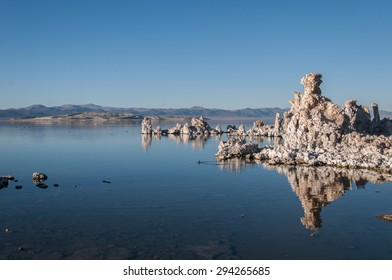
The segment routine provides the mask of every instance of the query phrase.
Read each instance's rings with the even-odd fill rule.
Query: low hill
[[[248,108],[235,110],[215,109],[210,109],[198,106],[187,108],[171,108],[167,109],[157,108],[121,108],[100,106],[92,104],[82,105],[69,105],[49,107],[41,105],[34,105],[22,108],[15,108],[0,110],[0,118],[31,118],[73,114],[80,113],[85,113],[89,112],[102,113],[129,114],[149,116],[176,116],[183,117],[200,116],[220,118],[227,118],[231,117],[242,118],[265,118],[267,119],[274,118],[277,112],[282,113],[288,109],[274,108],[260,108],[256,109]]]

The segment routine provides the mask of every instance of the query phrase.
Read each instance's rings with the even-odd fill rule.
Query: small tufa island
[[[381,120],[377,104],[372,102],[373,119],[368,107],[356,104],[356,100],[348,100],[343,108],[339,106],[323,95],[320,88],[322,75],[317,73],[310,73],[301,78],[301,83],[304,87],[304,93],[294,92],[294,100],[290,101],[291,109],[284,113],[282,117],[277,113],[274,125],[265,125],[262,120],[255,121],[252,128],[248,132],[242,124],[238,129],[234,126],[228,126],[226,131],[222,131],[221,127],[211,128],[203,118],[193,118],[190,125],[184,125],[178,124],[174,127],[163,131],[159,126],[154,129],[151,124],[151,119],[145,117],[142,123],[142,134],[166,135],[171,134],[183,134],[196,136],[205,135],[219,135],[226,132],[229,136],[229,141],[221,141],[218,147],[218,151],[215,155],[218,161],[236,158],[256,159],[271,164],[321,166],[329,166],[353,168],[373,169],[379,172],[392,174],[392,120],[385,118]],[[251,137],[260,136],[275,137],[274,146],[260,147],[256,144],[245,140],[246,136]]]
[[[341,167],[375,169],[381,172],[392,173],[392,121],[386,118],[380,120],[378,105],[372,102],[373,120],[367,107],[356,104],[356,100],[348,100],[343,109],[321,94],[320,87],[322,75],[315,73],[310,73],[302,78],[301,83],[304,87],[304,93],[294,92],[294,100],[290,101],[291,109],[281,117],[277,114],[274,127],[263,128],[255,123],[253,129],[247,135],[262,133],[277,137],[274,145],[261,148],[238,137],[220,143],[218,151],[215,156],[219,160],[224,160],[235,157],[246,157],[266,161],[270,164],[279,164],[294,165],[301,164],[313,166],[319,166],[324,165]]]
[[[187,122],[183,125],[178,123],[176,126],[168,129],[162,130],[160,126],[158,126],[155,128],[152,127],[151,118],[145,117],[141,124],[142,130],[142,134],[166,135],[170,134],[177,135],[185,135],[200,136],[219,135],[223,133],[222,128],[218,125],[215,129],[211,128],[209,124],[205,121],[203,117],[198,117],[200,118],[195,117],[191,119],[191,126]]]

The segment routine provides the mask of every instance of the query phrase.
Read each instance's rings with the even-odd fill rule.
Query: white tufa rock
[[[144,134],[151,134],[153,130],[152,128],[151,119],[147,117],[144,117],[144,118],[141,124],[142,129],[141,133]]]
[[[274,127],[265,126],[260,122],[255,122],[251,130],[246,133],[250,136],[267,136],[282,137],[282,144],[276,144],[272,147],[266,147],[256,154],[252,154],[256,159],[265,160],[272,164],[288,164],[325,165],[375,169],[392,173],[392,121],[388,119],[379,120],[378,106],[374,102],[372,105],[374,117],[372,121],[368,107],[355,104],[357,100],[348,100],[342,108],[323,95],[319,87],[322,82],[320,74],[311,73],[304,76],[300,81],[304,86],[304,93],[294,92],[294,100],[290,101],[291,108],[282,118],[277,114]],[[217,159],[223,159],[242,156],[242,154],[226,146],[232,143],[228,142],[220,145],[217,155]],[[235,130],[231,129],[231,135],[242,135],[242,129]]]

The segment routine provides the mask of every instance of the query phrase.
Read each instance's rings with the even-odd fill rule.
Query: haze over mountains
[[[249,108],[234,110],[216,109],[212,109],[196,106],[189,108],[171,108],[167,109],[153,108],[126,108],[108,107],[91,104],[87,104],[85,105],[66,105],[50,107],[47,107],[43,105],[34,105],[22,108],[15,108],[0,110],[0,118],[27,118],[51,116],[64,115],[87,112],[126,114],[132,114],[148,116],[194,116],[217,117],[237,117],[274,118],[277,112],[282,113],[288,109],[274,108],[263,108],[253,109]]]
[[[48,107],[41,105],[36,105],[20,108],[13,108],[0,110],[0,118],[4,119],[9,118],[28,118],[65,115],[88,112],[126,114],[131,114],[147,116],[200,116],[220,118],[226,118],[230,117],[241,118],[258,118],[271,119],[275,118],[275,114],[278,112],[282,114],[289,109],[276,108],[255,108],[257,109],[248,108],[233,110],[218,109],[212,108],[213,109],[196,106],[189,108],[171,108],[167,109],[157,108],[122,108],[102,106],[93,104],[79,105],[73,105],[69,104],[67,105]],[[381,117],[387,117],[392,118],[392,112],[380,110]]]

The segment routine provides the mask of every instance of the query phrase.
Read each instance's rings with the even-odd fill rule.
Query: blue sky
[[[358,99],[359,104],[369,105],[373,101],[377,102],[381,109],[392,110],[391,76],[392,72],[392,1],[376,0],[337,1],[229,0],[121,0],[95,1],[53,0],[0,0],[0,82],[1,108],[21,107],[37,104],[52,106],[67,104],[93,104],[122,107],[154,107],[165,108],[198,106],[229,109],[271,107],[287,107],[293,91],[304,91],[299,81],[303,75],[309,72],[320,72],[323,76],[322,92],[341,106],[348,99]]]

